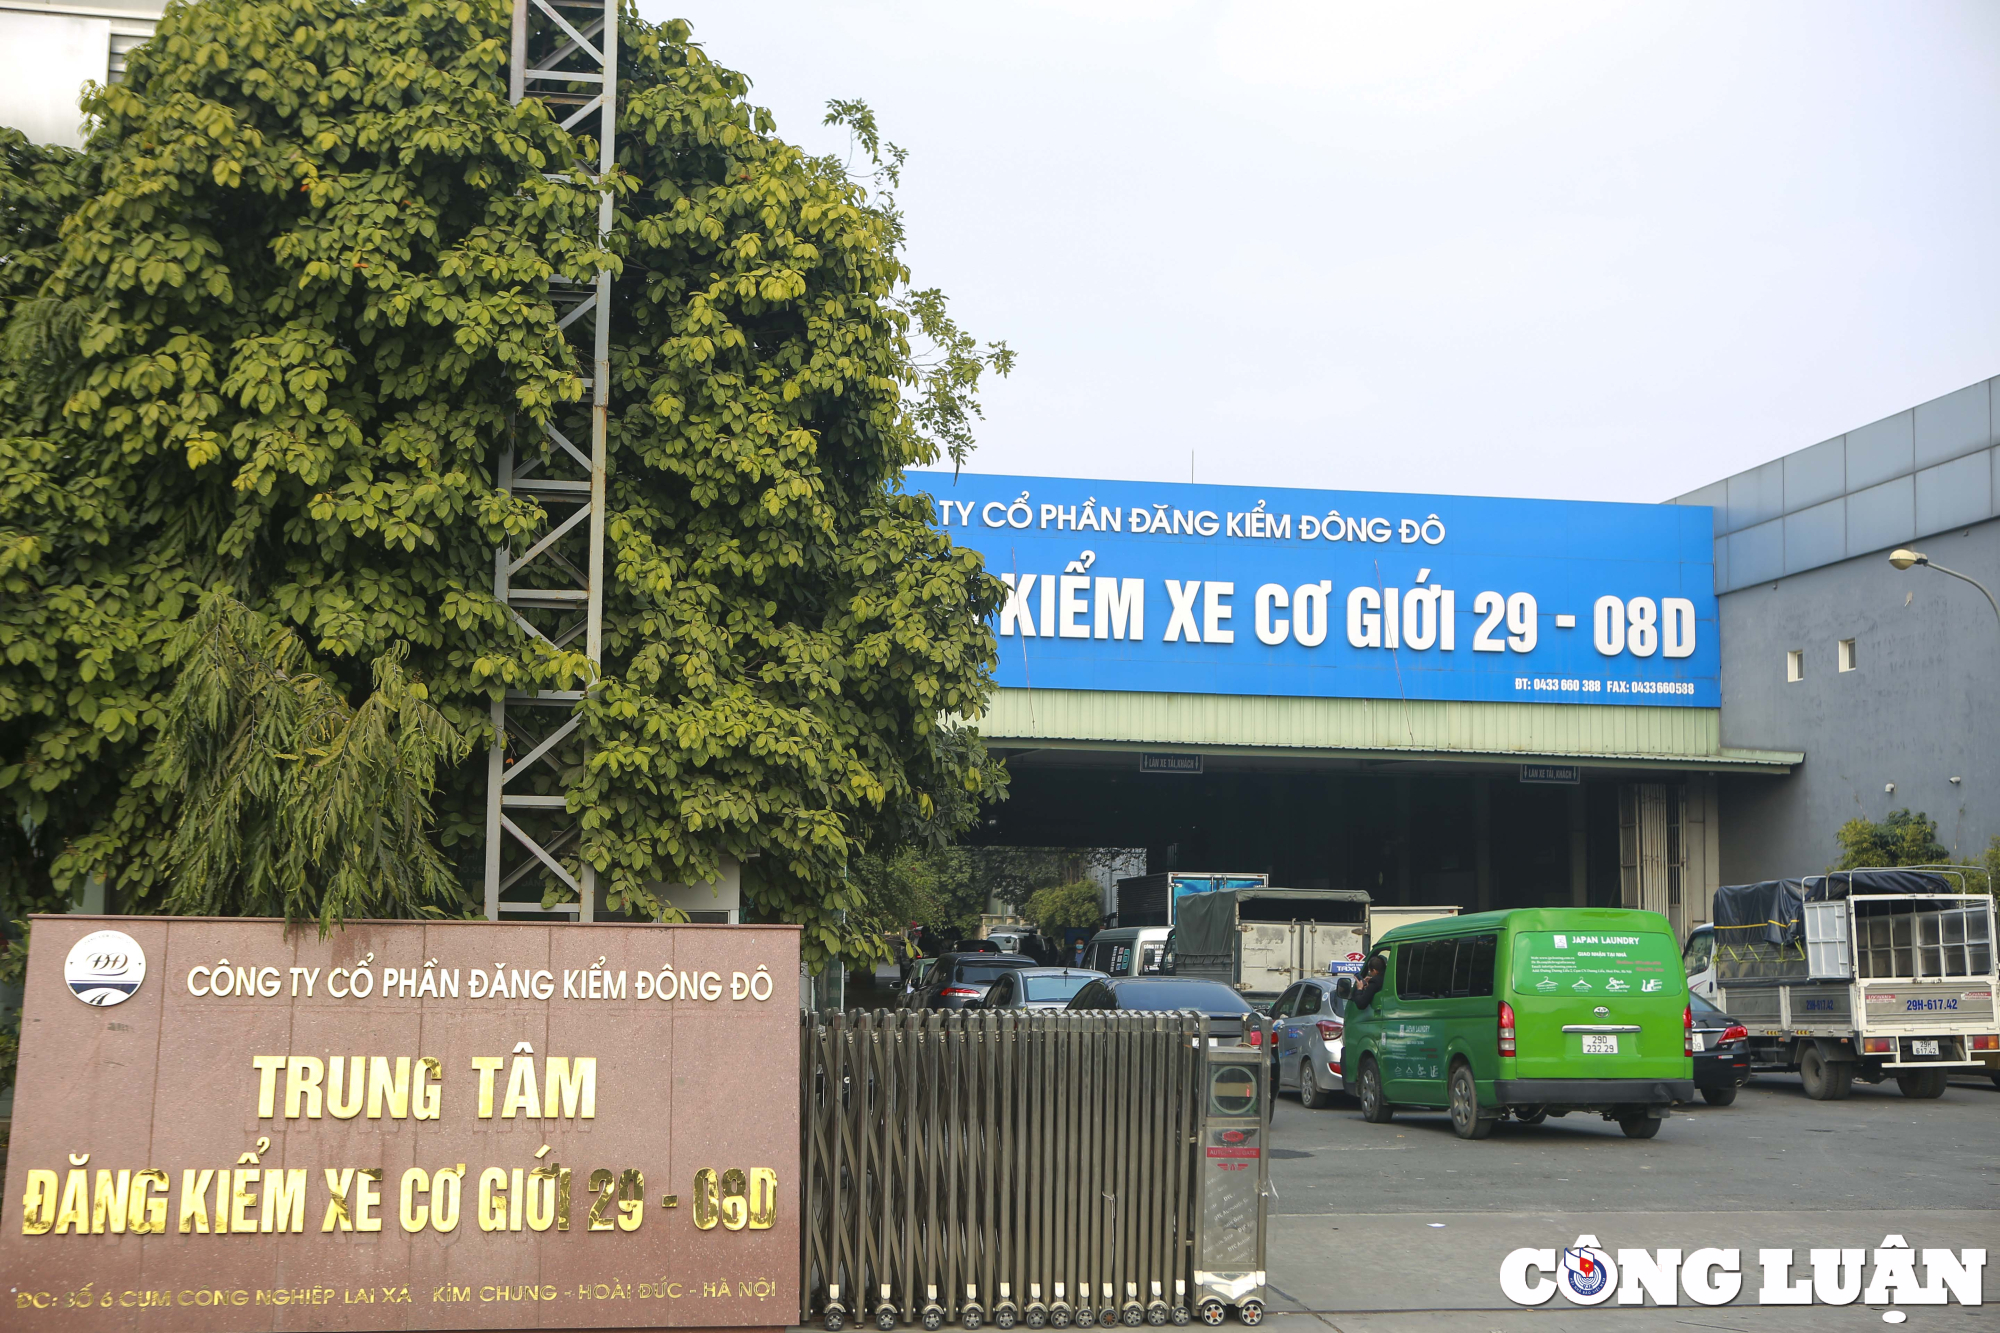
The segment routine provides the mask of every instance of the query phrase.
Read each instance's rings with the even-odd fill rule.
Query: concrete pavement
[[[1911,1101],[1890,1086],[1858,1088],[1846,1102],[1816,1103],[1805,1099],[1795,1077],[1759,1077],[1730,1108],[1695,1107],[1668,1120],[1657,1139],[1635,1142],[1595,1117],[1574,1116],[1537,1127],[1504,1126],[1484,1142],[1458,1141],[1442,1116],[1400,1114],[1390,1126],[1368,1125],[1350,1102],[1311,1112],[1287,1097],[1274,1115],[1269,1257],[1274,1326],[1292,1333],[1332,1328],[1342,1333],[1421,1333],[1445,1328],[1484,1332],[1712,1328],[1779,1332],[1886,1327],[1880,1310],[1860,1306],[1758,1307],[1758,1248],[1792,1248],[1802,1269],[1810,1248],[1874,1248],[1896,1233],[1915,1249],[1985,1247],[2000,1266],[1999,1092],[1984,1081],[1959,1081],[1938,1102]],[[1517,1247],[1560,1248],[1593,1234],[1605,1248],[1741,1249],[1745,1289],[1730,1306],[1572,1308],[1558,1295],[1541,1308],[1516,1307],[1503,1296],[1498,1277],[1501,1258]],[[1904,1330],[1991,1327],[1997,1312],[1954,1306],[1910,1308]],[[1990,1266],[1983,1285],[1988,1301],[2000,1301],[2000,1276]]]

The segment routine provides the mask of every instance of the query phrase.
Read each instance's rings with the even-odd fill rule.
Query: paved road
[[[1858,1306],[1791,1311],[1756,1307],[1755,1249],[1845,1246],[1871,1249],[1896,1232],[1915,1248],[1985,1246],[1995,1257],[1984,1284],[1988,1302],[2000,1297],[2000,1092],[1984,1079],[1957,1081],[1938,1102],[1911,1102],[1890,1085],[1859,1086],[1845,1103],[1806,1100],[1795,1077],[1759,1076],[1728,1109],[1699,1106],[1675,1115],[1652,1141],[1626,1140],[1615,1124],[1577,1115],[1531,1128],[1503,1124],[1488,1141],[1460,1142],[1442,1115],[1399,1115],[1391,1126],[1368,1125],[1350,1101],[1310,1112],[1287,1096],[1274,1115],[1270,1254],[1273,1327],[1284,1333],[1425,1333],[1434,1328],[1499,1333],[1529,1326],[1552,1333],[1597,1329],[1736,1328],[1780,1333],[1885,1327],[1880,1312]],[[1587,1233],[1606,1247],[1738,1247],[1752,1263],[1744,1294],[1725,1308],[1571,1310],[1560,1298],[1534,1312],[1511,1306],[1499,1292],[1499,1259],[1517,1246],[1560,1247]],[[1991,1324],[1993,1313],[1952,1306],[1914,1311],[1904,1330],[1958,1330]]]

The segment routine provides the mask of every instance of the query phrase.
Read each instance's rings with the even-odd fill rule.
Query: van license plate
[[[1933,1040],[1914,1039],[1911,1044],[1912,1054],[1919,1056],[1939,1056],[1939,1041]]]
[[[1616,1035],[1603,1035],[1587,1034],[1582,1037],[1582,1053],[1587,1055],[1592,1054],[1618,1054],[1618,1039]]]

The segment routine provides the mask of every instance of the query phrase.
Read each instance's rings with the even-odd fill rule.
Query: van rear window
[[[1680,993],[1686,986],[1674,937],[1663,933],[1612,931],[1575,932],[1521,932],[1513,939],[1513,979],[1516,993],[1578,995]]]

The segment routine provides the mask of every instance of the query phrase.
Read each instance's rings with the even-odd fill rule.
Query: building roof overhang
[[[1804,760],[1804,752],[1737,749],[1721,744],[1720,709],[1638,705],[1419,701],[1001,688],[977,725],[990,747],[1008,749],[1100,752],[1179,751],[1224,757],[1358,761],[1365,764],[1552,762],[1599,768],[1785,774]]]

